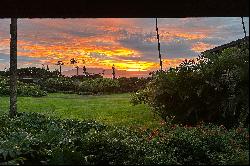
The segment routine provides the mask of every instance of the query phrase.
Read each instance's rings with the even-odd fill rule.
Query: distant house
[[[241,39],[239,39],[235,41],[233,41],[229,43],[219,46],[216,47],[209,50],[207,50],[201,53],[208,53],[206,52],[214,53],[212,52],[216,53],[220,52],[227,48],[238,46],[243,43],[245,42],[249,44],[249,36],[247,36]]]

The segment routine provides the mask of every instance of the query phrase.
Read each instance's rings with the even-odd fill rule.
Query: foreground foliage
[[[0,164],[96,164],[108,164],[113,165],[120,164],[124,165],[131,164],[249,164],[249,131],[244,128],[240,128],[228,130],[222,126],[206,125],[202,125],[194,127],[166,124],[162,127],[157,129],[147,129],[136,131],[128,128],[104,126],[104,125],[91,121],[62,120],[34,113],[21,113],[16,117],[11,119],[5,114],[0,116]]]
[[[244,44],[238,47],[230,48],[218,53],[205,53],[198,57],[196,62],[193,60],[186,60],[177,67],[167,71],[157,72],[153,75],[152,81],[142,90],[136,93],[133,97],[132,102],[136,104],[144,102],[151,106],[152,110],[159,115],[166,121],[168,117],[174,117],[175,123],[196,124],[202,121],[207,122],[212,122],[218,124],[222,124],[229,128],[241,125],[248,126],[249,108],[249,44]]]

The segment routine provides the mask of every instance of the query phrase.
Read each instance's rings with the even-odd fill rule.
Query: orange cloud
[[[160,37],[162,40],[166,40],[167,41],[172,40],[177,37],[187,39],[185,40],[190,40],[201,39],[206,38],[208,35],[205,33],[190,33],[177,31],[173,30],[168,30],[170,31],[164,31],[160,33]]]
[[[179,65],[184,59],[185,61],[185,58],[176,58],[172,59],[165,59],[161,60],[163,61],[163,66],[165,69],[171,67],[175,67]]]
[[[197,42],[197,43],[193,45],[191,50],[192,50],[196,52],[201,52],[212,48],[216,45],[213,45],[201,42]]]
[[[170,29],[169,31],[161,31],[160,34],[160,41],[166,41],[164,42],[168,41],[167,42],[177,39],[175,38],[182,38],[186,40],[196,40],[203,39],[209,36],[207,35],[209,34],[203,33],[191,33],[175,31]],[[157,42],[156,35],[150,37],[145,40],[147,42]]]
[[[102,67],[109,67],[113,65],[108,63],[103,59],[112,59],[112,57],[116,57],[123,56],[132,57],[139,56],[139,53],[137,51],[123,47],[117,44],[109,46],[97,46],[84,39],[78,41],[74,39],[71,43],[61,43],[57,44],[57,43],[50,45],[38,45],[40,44],[33,45],[20,40],[21,45],[20,43],[19,47],[21,48],[17,54],[20,55],[29,57],[44,58],[40,60],[41,64],[56,64],[57,60],[62,60],[66,66],[71,66],[70,59],[74,58],[78,61],[77,65],[82,66],[86,64],[93,67],[100,67],[101,65],[105,65]],[[130,69],[135,67],[134,65],[130,64],[125,67],[126,64],[120,63],[116,66],[120,69]],[[93,54],[96,54],[101,57],[93,57]],[[103,61],[104,62],[100,65],[99,61]],[[101,41],[106,41],[105,38]],[[143,66],[142,64],[139,66]],[[142,68],[145,69],[145,67]]]
[[[104,60],[99,62],[101,63],[99,64],[103,64],[103,65],[111,67],[113,64],[115,65],[117,69],[121,70],[132,71],[145,71],[156,68],[157,67],[157,63],[153,62],[141,61],[123,60]]]
[[[154,23],[151,27],[144,27],[138,24],[136,19],[100,18],[102,19],[59,19],[33,19],[29,20],[34,26],[34,32],[32,26],[27,26],[28,21],[22,22],[22,18],[19,23],[22,27],[23,23],[32,30],[19,29],[20,38],[18,40],[18,55],[30,57],[40,58],[41,64],[56,64],[57,60],[62,60],[66,66],[71,66],[70,59],[74,58],[78,60],[77,65],[81,66],[86,65],[93,67],[111,68],[114,63],[117,69],[131,71],[143,71],[156,69],[160,68],[158,62],[143,61],[135,60],[122,60],[122,58],[127,59],[130,57],[139,57],[144,58],[143,54],[149,50],[143,50],[143,44],[138,50],[137,47],[122,45],[119,41],[119,39],[138,36],[144,42],[152,42],[157,45]],[[180,38],[187,40],[198,40],[208,37],[211,32],[210,29],[189,29],[181,28],[174,25],[167,27],[159,27],[160,31],[160,41],[171,41]],[[163,64],[164,68],[168,68],[170,66],[176,66],[181,63],[183,59],[179,58],[174,59],[164,59]],[[200,41],[192,46],[192,50],[198,52],[205,50],[213,46]],[[9,39],[0,40],[0,49],[9,48]],[[155,46],[156,55],[157,54],[157,50]]]

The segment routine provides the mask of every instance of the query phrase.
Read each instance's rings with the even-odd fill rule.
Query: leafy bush
[[[82,144],[81,138],[89,131],[93,129],[97,131],[101,130],[106,127],[93,121],[62,120],[54,118],[47,117],[43,115],[35,113],[22,113],[13,119],[10,118],[6,115],[0,115],[0,164],[7,161],[16,162],[20,162],[24,164],[41,164],[43,163],[52,164],[56,162],[58,164],[76,164],[82,162],[77,158],[79,153],[77,150]]]
[[[109,78],[105,78],[85,79],[76,79],[65,77],[59,77],[57,78],[50,78],[44,81],[41,80],[40,83],[44,89],[45,90],[49,92],[56,92],[84,94],[88,94],[107,93],[113,93],[118,91],[119,85],[118,81]]]
[[[249,45],[241,45],[240,47],[230,48],[226,49],[220,53],[206,53],[197,58],[197,63],[193,60],[186,60],[177,67],[164,72],[159,71],[154,74],[152,80],[143,90],[133,95],[132,103],[136,104],[144,102],[150,105],[153,111],[161,116],[166,121],[168,117],[174,116],[175,123],[196,124],[202,121],[209,122],[213,122],[219,124],[223,124],[227,127],[232,127],[244,124],[246,127],[249,114],[249,50]]]
[[[94,121],[63,120],[34,113],[20,113],[16,118],[10,118],[5,114],[0,116],[0,164],[74,164],[107,164],[114,165],[161,164],[249,164],[249,131],[244,128],[240,128],[228,130],[222,126],[208,125],[202,125],[192,127],[168,124],[158,129],[151,129],[136,131],[128,128],[105,126]]]
[[[119,92],[135,92],[139,90],[144,88],[146,84],[147,83],[148,83],[151,78],[150,77],[146,78],[130,77],[131,78],[122,77],[117,79],[119,83]]]
[[[138,77],[128,78],[123,77],[114,80],[109,78],[97,78],[93,79],[89,78],[80,78],[76,77],[71,78],[67,77],[60,77],[56,78],[51,78],[44,80],[46,81],[40,80],[39,85],[41,85],[44,89],[45,90],[49,92],[63,92],[68,93],[66,92],[81,94],[87,94],[108,93],[115,93],[130,92],[134,92],[144,87],[149,80],[151,78],[136,78]]]
[[[86,157],[87,164],[98,164],[119,165],[126,165],[143,164],[147,149],[147,145],[144,139],[138,133],[133,131],[126,128],[110,127],[100,132],[90,132],[84,139],[84,143],[82,147],[83,152]]]
[[[43,86],[41,87],[45,88],[43,89],[49,92],[53,92],[66,91],[76,91],[77,87],[78,87],[79,81],[71,79],[72,78],[64,77],[60,77],[56,78],[49,78],[44,81],[42,79],[39,84]]]
[[[119,84],[117,80],[115,80],[108,78],[97,78],[95,79],[87,79],[83,81],[80,83],[78,91],[81,92],[91,92],[96,94],[101,92],[102,93],[109,93],[116,92],[119,87]]]
[[[50,71],[42,68],[32,67],[29,67],[25,68],[21,68],[17,69],[17,74],[19,78],[45,78],[58,77],[60,75],[59,71],[55,70],[57,71]],[[6,71],[0,71],[0,75],[5,77],[10,76],[10,71],[8,70]]]
[[[17,82],[17,95],[20,96],[28,96],[39,97],[47,95],[47,92],[42,90],[41,90],[40,86],[37,85],[32,83],[28,84],[18,81]],[[0,77],[0,95],[8,95],[10,94],[9,83],[9,79],[5,77]]]
[[[206,125],[201,124],[195,127],[182,126],[178,125],[172,125],[151,131],[148,135],[147,139],[153,148],[149,152],[146,160],[147,164],[183,164],[187,165],[190,164],[205,165],[209,164],[213,165],[222,164],[249,164],[249,132],[247,129],[241,128],[229,130],[222,126]]]

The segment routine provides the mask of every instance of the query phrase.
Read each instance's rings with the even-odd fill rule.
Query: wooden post
[[[9,113],[10,117],[14,117],[17,113],[17,18],[11,18],[10,31],[11,38],[10,41],[10,108]]]
[[[156,19],[156,28],[157,36],[158,46],[158,50],[160,62],[160,71],[162,71],[162,62],[160,50],[160,42],[159,35],[157,21],[157,17]]]

